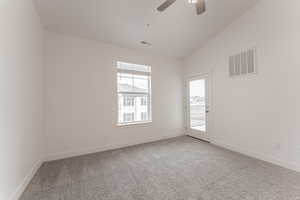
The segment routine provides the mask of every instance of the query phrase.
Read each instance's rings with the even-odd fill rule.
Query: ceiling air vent
[[[251,74],[255,74],[257,72],[256,59],[256,50],[257,49],[253,48],[235,55],[229,57],[229,76],[232,77],[243,75]]]

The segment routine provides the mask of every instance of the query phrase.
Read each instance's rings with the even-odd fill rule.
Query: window
[[[132,122],[134,119],[134,113],[124,113],[123,116],[124,122]]]
[[[141,99],[141,106],[146,106],[147,104],[147,98],[143,97]]]
[[[147,116],[148,118],[147,113],[148,112],[141,112],[141,119],[142,121],[147,120]]]
[[[123,125],[133,123],[146,122],[151,121],[151,67],[142,65],[131,64],[122,62],[117,62],[117,67],[118,71],[117,75],[118,91],[118,117],[118,124]]]
[[[124,97],[123,100],[123,105],[126,106],[132,106],[130,107],[134,106],[134,98],[132,97]]]

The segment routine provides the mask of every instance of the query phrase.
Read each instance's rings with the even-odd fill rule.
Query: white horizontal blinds
[[[151,74],[151,67],[149,66],[134,64],[127,63],[123,62],[118,62],[117,65],[118,71],[124,73],[129,73],[149,75]]]
[[[117,73],[118,79],[118,88],[119,110],[119,124],[124,124],[138,122],[147,121],[151,120],[151,109],[150,105],[151,95],[151,67],[149,66],[140,65],[121,62],[118,62],[117,65],[118,75]],[[140,114],[145,113],[147,114]]]

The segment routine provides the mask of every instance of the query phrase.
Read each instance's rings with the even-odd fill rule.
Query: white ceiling
[[[53,31],[84,37],[114,44],[118,46],[144,50],[152,53],[179,58],[182,58],[190,54],[208,39],[233,21],[255,4],[259,0],[207,0],[207,12],[197,17],[194,5],[188,3],[188,0],[178,0],[164,12],[159,12],[155,9],[165,0],[35,0],[37,8],[45,28]],[[144,46],[139,43],[143,40],[152,43],[152,46]],[[147,24],[151,25],[147,29]]]

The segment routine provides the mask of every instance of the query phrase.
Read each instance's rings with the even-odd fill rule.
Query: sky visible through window
[[[190,84],[190,96],[193,97],[199,96],[200,97],[205,97],[205,80],[201,79],[203,80],[199,80],[191,81]]]

